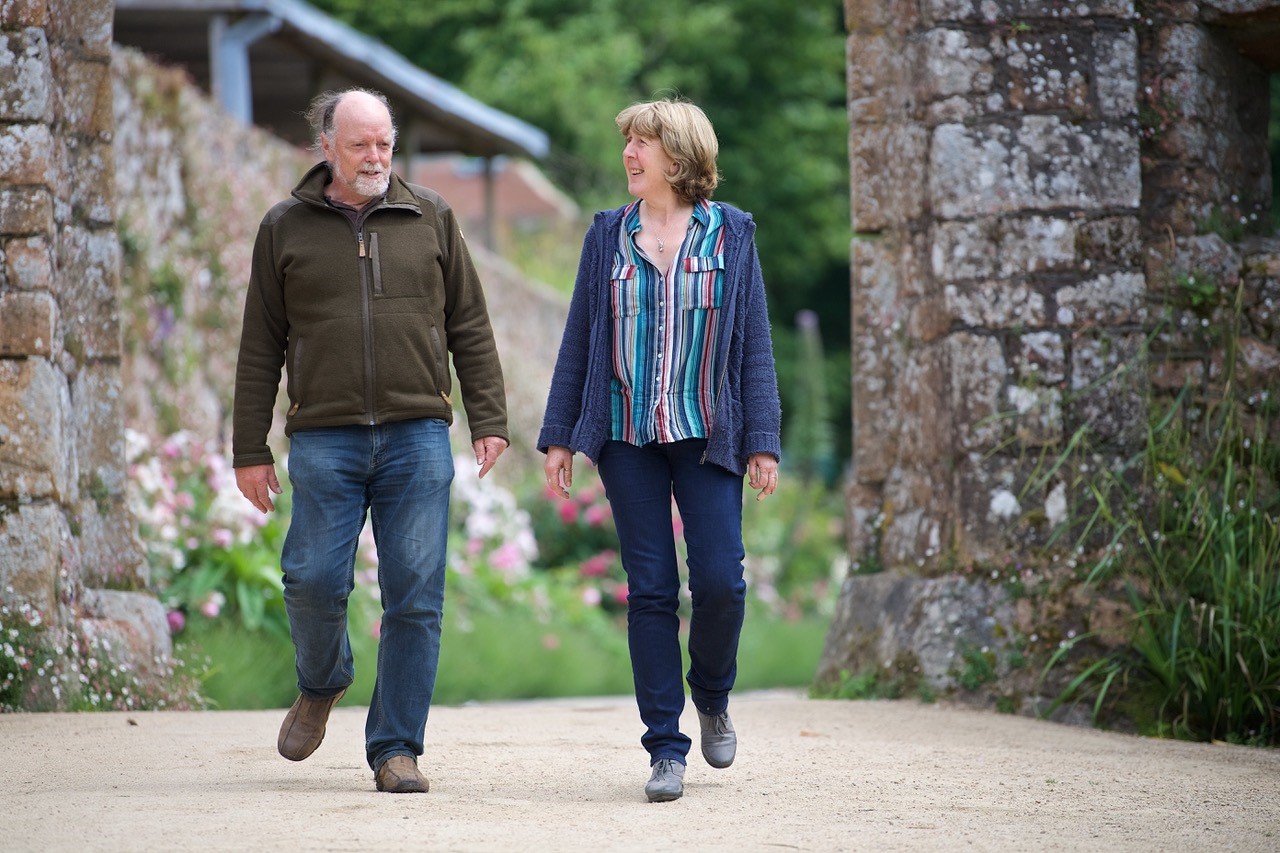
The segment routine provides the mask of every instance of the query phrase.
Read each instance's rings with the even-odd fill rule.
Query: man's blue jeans
[[[599,470],[612,509],[628,584],[628,636],[637,704],[647,730],[641,739],[653,763],[666,757],[684,763],[692,740],[678,730],[684,704],[678,610],[680,586],[671,509],[673,493],[683,523],[692,607],[688,641],[690,668],[686,676],[695,706],[705,714],[723,713],[736,677],[736,657],[744,613],[745,581],[743,577],[742,510],[743,479],[718,466],[701,462],[706,440],[688,440],[664,444],[655,442],[639,447],[620,441],[608,441],[599,455]]]
[[[300,430],[292,434],[288,466],[293,491],[292,518],[282,553],[285,603],[295,647],[299,691],[315,698],[331,697],[352,683],[354,668],[347,627],[348,598],[354,587],[354,557],[367,513],[370,517],[379,560],[378,575],[383,609],[375,685],[366,722],[367,761],[376,771],[390,756],[420,756],[436,676],[444,592],[449,496],[454,470],[447,425],[439,419],[422,419],[372,426],[348,426]]]

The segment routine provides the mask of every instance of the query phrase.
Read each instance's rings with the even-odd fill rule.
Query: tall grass
[[[1275,388],[1251,395],[1241,389],[1235,370],[1239,324],[1224,334],[1225,374],[1217,397],[1205,400],[1202,389],[1189,388],[1152,417],[1141,452],[1115,468],[1093,472],[1082,481],[1091,510],[1076,522],[1077,543],[1102,534],[1104,541],[1086,579],[1089,584],[1119,584],[1133,612],[1129,643],[1082,666],[1048,709],[1048,713],[1067,702],[1091,701],[1095,719],[1120,709],[1150,734],[1280,746],[1280,449],[1268,439],[1277,404]],[[1086,634],[1062,645],[1046,665],[1045,674],[1074,657],[1071,653],[1094,637]],[[1079,432],[1071,443],[1077,451],[1089,443]]]

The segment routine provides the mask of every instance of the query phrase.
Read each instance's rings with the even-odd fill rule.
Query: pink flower
[[[199,611],[207,618],[212,619],[217,618],[225,601],[225,596],[220,592],[214,590],[202,604]]]
[[[518,546],[512,542],[505,542],[491,554],[490,561],[495,568],[505,571],[521,567],[524,561]]]
[[[578,509],[576,505],[570,501],[561,502],[558,510],[561,521],[566,524],[572,524],[577,521]]]
[[[627,603],[629,595],[629,590],[626,583],[619,583],[611,590],[611,596],[615,603],[622,605]]]
[[[177,508],[185,510],[195,507],[195,498],[188,492],[180,492],[174,496],[174,504]]]
[[[373,623],[370,629],[370,636],[376,640],[380,640],[381,630],[381,621]]]
[[[466,544],[466,551],[469,556],[474,556],[478,555],[482,552],[484,545],[483,540],[477,537],[471,537]]]
[[[215,546],[224,549],[230,548],[234,541],[234,535],[231,530],[224,528],[218,528],[213,531],[211,535],[212,540]]]
[[[678,538],[683,536],[683,519],[677,514],[673,516],[672,525],[674,535]]]
[[[580,575],[584,577],[593,577],[606,575],[614,559],[614,552],[605,549],[582,562],[580,569]]]
[[[560,639],[556,634],[548,633],[543,636],[542,640],[542,644],[545,649],[554,651],[560,647]]]
[[[167,620],[170,631],[174,634],[181,632],[185,626],[185,618],[182,612],[178,610],[172,610],[167,613]]]
[[[598,606],[601,602],[602,598],[600,590],[594,586],[588,586],[583,589],[582,596],[582,600],[584,604],[590,607]]]
[[[611,512],[608,505],[594,504],[588,507],[584,515],[586,522],[593,527],[598,527],[604,524],[611,516]]]

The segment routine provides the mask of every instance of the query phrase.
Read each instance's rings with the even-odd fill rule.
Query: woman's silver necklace
[[[657,240],[658,248],[659,252],[662,253],[665,251],[665,245],[663,239],[659,236],[655,235]]]

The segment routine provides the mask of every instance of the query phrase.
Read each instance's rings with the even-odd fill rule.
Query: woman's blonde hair
[[[719,180],[716,164],[718,141],[711,123],[703,111],[691,102],[671,99],[632,104],[617,115],[615,122],[623,137],[638,136],[657,140],[675,163],[676,173],[666,177],[678,197],[687,202],[694,203],[710,198]]]

